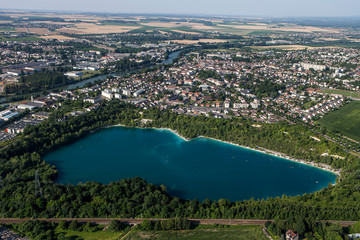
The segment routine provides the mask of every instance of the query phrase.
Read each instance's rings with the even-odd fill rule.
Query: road
[[[71,221],[76,220],[79,222],[90,222],[103,225],[108,224],[114,219],[131,225],[139,224],[144,220],[163,221],[169,219],[159,218],[136,219],[130,218],[39,218],[35,220],[59,223],[62,220]],[[268,221],[272,221],[274,220],[258,219],[189,219],[192,223],[206,225],[220,224],[229,225],[264,225]],[[27,218],[0,218],[0,223],[20,223],[35,219]],[[345,221],[329,220],[327,222],[338,223],[342,226],[348,226],[353,225],[357,221]]]

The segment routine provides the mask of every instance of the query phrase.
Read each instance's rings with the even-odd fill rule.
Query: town
[[[355,93],[359,90],[359,50],[350,48],[320,48],[296,50],[260,50],[256,48],[211,50],[201,45],[185,45],[172,42],[144,43],[142,45],[130,44],[123,45],[129,51],[135,49],[137,53],[129,53],[116,51],[90,50],[74,50],[74,46],[82,48],[91,45],[86,41],[74,40],[47,40],[28,43],[6,41],[1,43],[2,56],[1,67],[1,86],[4,96],[12,96],[12,92],[24,92],[24,96],[31,96],[31,100],[23,100],[18,103],[5,104],[1,113],[1,119],[7,126],[5,131],[1,133],[1,141],[6,140],[23,131],[26,126],[36,124],[47,118],[52,109],[61,108],[61,101],[68,99],[76,101],[81,100],[86,104],[82,112],[91,111],[103,100],[117,99],[146,109],[154,107],[162,109],[172,109],[173,112],[195,116],[200,115],[217,118],[227,118],[238,117],[254,121],[254,126],[258,123],[272,123],[280,121],[299,122],[312,125],[323,116],[348,102],[359,98],[356,94],[348,96],[331,90],[351,91]],[[47,87],[36,84],[36,77],[33,82],[31,78],[52,73],[57,75],[51,76]],[[81,87],[75,84],[105,75],[102,82],[91,81]],[[74,84],[78,87],[61,91],[62,86]],[[40,109],[29,115],[19,117],[19,113]],[[146,68],[146,71],[132,71],[137,68]],[[122,69],[127,75],[116,73]],[[77,109],[72,115],[80,114]],[[36,114],[40,110],[46,111]],[[33,86],[33,91],[28,90]]]

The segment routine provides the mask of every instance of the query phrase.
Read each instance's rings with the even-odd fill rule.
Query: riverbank
[[[329,165],[328,164],[311,162],[301,159],[297,159],[293,157],[287,155],[280,152],[259,147],[255,148],[253,148],[226,141],[204,136],[199,136],[193,139],[200,138],[204,138],[213,140],[243,148],[253,151],[259,152],[265,154],[281,158],[286,160],[291,161],[310,166],[324,170],[332,173],[338,176],[339,177],[341,177],[341,169],[335,169]],[[164,128],[142,127],[134,127],[136,128],[145,129],[149,129],[166,130],[171,132],[176,135],[180,138],[185,141],[189,141],[194,140],[186,138],[178,133],[178,131],[168,128]],[[126,127],[128,127],[124,125],[118,124],[114,126]]]

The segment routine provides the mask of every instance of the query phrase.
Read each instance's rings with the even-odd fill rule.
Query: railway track
[[[79,222],[90,222],[102,225],[110,224],[112,220],[117,220],[121,222],[126,223],[130,225],[135,225],[140,223],[145,220],[160,221],[164,221],[169,219],[163,218],[148,218],[144,219],[138,218],[35,218],[37,219],[29,218],[0,218],[0,224],[21,223],[31,220],[37,220],[41,221],[54,222],[58,223],[62,220],[69,221],[73,221],[75,220]],[[272,221],[274,220],[260,219],[187,219],[196,224],[207,225],[219,224],[230,225],[264,225],[268,221]],[[325,220],[327,221],[333,223],[337,223],[343,226],[348,226],[353,225],[357,221],[345,221],[329,220]]]

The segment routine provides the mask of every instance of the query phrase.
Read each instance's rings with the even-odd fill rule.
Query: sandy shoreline
[[[244,146],[230,142],[220,140],[204,136],[199,136],[202,138],[212,139],[213,140],[229,144],[239,147],[254,151],[260,152],[265,154],[270,155],[281,158],[286,160],[295,162],[314,167],[333,173],[340,177],[340,170],[335,169],[330,166],[330,165],[322,163],[317,163],[308,161],[301,159],[297,159],[282,153],[275,151],[259,147],[257,148],[253,148],[245,146]]]
[[[281,158],[286,160],[295,162],[314,167],[330,172],[338,176],[339,177],[341,176],[340,171],[342,169],[335,169],[329,165],[328,164],[311,162],[301,159],[297,159],[282,153],[275,151],[259,147],[255,148],[253,148],[241,145],[226,141],[204,136],[200,136],[195,138],[194,139],[198,138],[204,138],[213,140],[233,145],[238,147],[243,148],[254,151],[259,152]],[[180,138],[185,141],[189,141],[194,140],[192,139],[188,139],[182,136],[175,130],[168,128],[164,128],[142,127],[134,127],[136,128],[145,129],[149,129],[166,130],[171,132],[176,135]],[[115,125],[113,126],[127,127],[127,126],[119,124]]]

